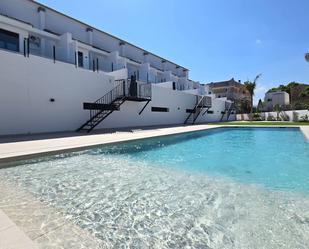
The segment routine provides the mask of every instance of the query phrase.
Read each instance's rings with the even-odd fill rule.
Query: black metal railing
[[[226,116],[226,120],[228,121],[231,114],[234,110],[235,108],[235,104],[232,102],[233,103],[229,102],[226,101],[225,104],[225,109],[223,113],[222,111],[222,115],[220,121],[221,122],[223,121],[225,114]]]
[[[196,98],[197,98],[195,107],[192,110],[186,119],[184,123],[185,124],[187,124],[190,119],[192,119],[192,123],[193,125],[201,113],[204,107],[205,108],[210,108],[212,104],[211,101],[211,97],[207,96],[198,96],[197,94]]]
[[[126,81],[125,92],[125,96],[127,97],[139,99],[143,99],[148,100],[146,99],[151,99],[152,95],[152,86],[150,83],[146,83],[139,81],[129,79]]]
[[[116,87],[111,90],[103,96],[95,101],[94,104],[104,105],[108,105],[113,104],[113,102],[122,98],[125,96],[125,87],[126,81],[124,80],[116,80]],[[91,109],[90,112],[90,119],[91,119],[103,111],[100,109]]]
[[[114,111],[119,109],[122,104],[127,100],[134,101],[151,101],[151,84],[143,84],[139,83],[134,80],[116,80],[116,86],[111,90],[103,96],[92,103],[84,103],[84,108],[89,109],[90,113],[89,120],[80,127],[77,131],[86,130],[89,132],[93,129]]]

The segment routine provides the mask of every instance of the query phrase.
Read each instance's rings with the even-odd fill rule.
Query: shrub
[[[267,121],[274,121],[277,119],[273,118],[275,117],[270,114],[268,114],[267,119]]]
[[[306,115],[300,117],[300,121],[303,122],[309,122],[309,117],[306,113]]]
[[[254,113],[253,116],[253,121],[262,121],[262,118],[260,114],[258,113]]]
[[[281,120],[284,121],[290,121],[290,117],[284,112],[281,112],[280,115]]]

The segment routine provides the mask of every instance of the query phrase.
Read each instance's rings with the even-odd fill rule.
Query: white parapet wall
[[[281,117],[283,115],[287,116],[290,122],[291,121],[298,121],[302,119],[300,118],[306,115],[308,115],[309,117],[309,110],[290,110],[292,111],[287,111],[279,112],[279,117]],[[262,120],[267,120],[270,116],[276,119],[277,117],[277,112],[262,112],[264,113],[260,113],[260,116],[264,119]],[[236,116],[236,120],[239,121],[249,121],[250,119],[249,114],[237,114]]]

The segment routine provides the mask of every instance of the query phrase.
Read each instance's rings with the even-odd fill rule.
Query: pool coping
[[[143,130],[143,128],[129,131],[127,130],[121,130],[107,133],[72,135],[68,134],[68,136],[53,138],[52,135],[48,138],[40,139],[30,139],[34,137],[29,136],[29,140],[0,143],[0,168],[9,163],[46,156],[79,151],[103,145],[143,139],[155,137],[165,136],[185,133],[212,129],[237,127],[242,128],[299,128],[306,138],[309,140],[309,126],[279,125],[262,125],[264,126],[256,125],[221,125],[199,124],[191,125],[163,127],[154,127],[151,129],[147,129]]]
[[[54,155],[62,153],[66,153],[79,151],[103,145],[143,139],[149,138],[172,135],[197,131],[207,130],[219,128],[223,126],[215,125],[192,125],[190,126],[180,126],[160,127],[144,130],[142,128],[130,131],[124,130],[120,130],[116,132],[93,134],[82,134],[78,136],[71,136],[56,138],[51,138],[35,140],[29,140],[13,142],[0,143],[0,168],[8,163],[30,159],[38,157]]]

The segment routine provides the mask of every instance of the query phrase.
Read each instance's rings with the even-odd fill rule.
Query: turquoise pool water
[[[245,129],[233,128],[224,128],[213,131],[206,131],[152,139],[130,142],[125,144],[100,148],[89,152],[94,155],[103,155],[108,153],[123,158],[129,158],[132,160],[144,161],[165,167],[181,169],[191,172],[212,175],[220,175],[230,177],[240,182],[259,184],[275,189],[282,189],[294,191],[309,191],[309,143],[298,128],[249,128]]]
[[[34,207],[31,216],[28,209],[23,218],[23,208],[28,198],[23,197],[23,203],[19,203],[20,192],[27,193],[45,205],[65,215],[66,220],[89,232],[101,241],[101,248],[186,248],[239,249],[268,248],[287,249],[291,248],[308,249],[309,239],[309,144],[299,129],[231,128],[223,128],[210,131],[205,131],[103,146],[89,150],[23,162],[15,167],[0,169],[0,185],[12,190],[8,196],[0,187],[0,209],[19,212],[18,221],[28,223],[42,219],[43,225],[47,222],[38,214],[42,213]],[[52,248],[62,248],[57,241],[51,240]],[[13,202],[16,206],[6,205]]]

